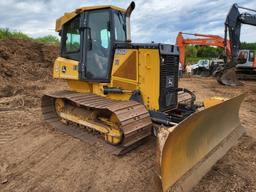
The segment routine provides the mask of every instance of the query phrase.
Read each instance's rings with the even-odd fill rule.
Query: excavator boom
[[[229,41],[227,41],[227,45],[225,47],[224,38],[221,37],[217,35],[202,34],[196,33],[187,33],[179,32],[176,38],[176,45],[179,46],[180,54],[180,63],[183,65],[185,65],[185,49],[186,45],[200,45],[215,46],[223,48],[227,49],[226,50],[227,56],[230,56],[231,54],[230,45]],[[190,35],[198,37],[204,37],[202,38],[184,38],[183,34]]]
[[[240,42],[241,25],[244,24],[249,25],[256,26],[256,14],[252,14],[247,12],[240,13],[239,9],[247,10],[248,11],[252,12],[256,12],[256,10],[251,9],[242,7],[237,5],[238,4],[233,4],[226,18],[225,25],[224,39],[225,47],[229,46],[228,45],[228,42],[227,37],[229,33],[229,37],[231,52],[231,61],[227,63],[226,64],[223,70],[219,72],[218,78],[218,82],[224,85],[232,86],[236,86],[243,85],[238,80],[236,75],[235,68],[238,63],[239,46]]]

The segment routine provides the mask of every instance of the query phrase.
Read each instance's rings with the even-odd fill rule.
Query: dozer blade
[[[240,123],[239,116],[239,108],[246,94],[243,94],[225,101],[215,98],[205,101],[205,109],[194,113],[179,124],[174,127],[165,129],[165,128],[160,129],[157,138],[157,151],[158,175],[161,180],[162,188],[164,192],[169,191],[182,191],[182,192],[191,190],[210,169],[237,141],[239,137],[243,134],[244,130]]]
[[[235,69],[233,66],[232,68],[224,69],[222,71],[221,70],[217,76],[217,80],[220,84],[230,86],[239,86],[244,85],[238,80]]]

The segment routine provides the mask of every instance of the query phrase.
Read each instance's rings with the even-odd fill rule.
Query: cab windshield
[[[62,55],[63,57],[79,61],[80,59],[80,47],[81,43],[80,22],[80,16],[78,16],[76,17],[66,24],[64,25],[62,37]]]
[[[247,62],[248,54],[248,52],[246,51],[240,51],[238,57],[238,64],[243,64]]]

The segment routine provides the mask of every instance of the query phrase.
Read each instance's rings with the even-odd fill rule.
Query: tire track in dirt
[[[23,168],[19,171],[20,174],[16,176],[15,180],[21,181],[23,182],[16,182],[16,184],[10,188],[6,188],[9,190],[13,188],[23,188],[23,191],[38,191],[37,188],[41,186],[41,182],[42,183],[46,180],[50,180],[54,181],[58,176],[59,175],[56,175],[57,170],[54,174],[51,173],[53,169],[58,169],[58,163],[62,162],[61,158],[62,154],[59,152],[60,148],[64,147],[67,152],[73,148],[69,149],[65,148],[64,145],[69,145],[69,143],[66,139],[65,141],[60,142],[56,145],[46,154],[44,152],[44,155],[39,157],[39,158],[28,159],[26,160],[30,163],[19,166]],[[52,157],[56,160],[54,162],[49,159]],[[25,180],[26,184],[26,186],[22,185],[24,180]],[[48,146],[44,146],[48,148],[50,147]],[[50,172],[51,174],[48,173]],[[33,176],[32,178],[30,177]]]
[[[8,143],[16,138],[18,131],[15,127],[16,126],[10,126],[2,124],[0,126],[0,147],[4,147],[2,146],[6,143]],[[4,122],[5,118],[0,118],[0,121],[3,122]],[[0,112],[1,117],[4,113],[5,112]]]
[[[10,143],[22,135],[27,134],[24,132],[29,132],[36,128],[37,125],[28,130],[25,128],[29,123],[31,126],[31,121],[30,114],[32,117],[33,113],[32,112],[28,112],[28,114],[26,117],[22,116],[23,110],[20,110],[16,111],[12,111],[14,112],[6,111],[1,111],[0,114],[0,122],[5,122],[7,121],[9,123],[1,124],[0,125],[0,146],[3,147],[5,147],[3,145],[7,143],[9,146],[10,144]],[[11,117],[10,116],[8,120],[8,114],[12,114]],[[34,120],[37,118],[33,118]]]
[[[19,187],[23,185],[24,180],[21,178],[27,178],[26,175],[32,169],[39,163],[49,156],[52,152],[53,153],[64,144],[65,144],[68,139],[54,139],[54,136],[52,140],[51,137],[47,137],[49,138],[41,144],[40,147],[37,147],[36,150],[31,151],[29,155],[20,161],[13,165],[12,164],[12,169],[16,170],[14,171],[16,172],[10,172],[7,176],[8,180],[10,180],[10,182],[8,182],[8,185],[5,185],[4,190],[7,186],[8,190],[7,191],[12,189],[21,188]],[[12,183],[12,179],[14,181],[15,179],[15,183]]]
[[[20,189],[25,183],[29,183],[35,187],[33,184],[35,181],[37,186],[39,184],[30,177],[33,175],[38,175],[35,179],[38,177],[42,179],[37,179],[43,182],[45,181],[54,183],[55,179],[61,175],[52,176],[50,173],[44,180],[44,176],[41,172],[47,175],[47,172],[51,172],[59,166],[58,163],[61,164],[68,158],[73,156],[71,153],[77,152],[76,148],[77,143],[72,146],[70,141],[78,142],[73,138],[64,134],[58,132],[54,133],[46,134],[44,133],[47,128],[48,127],[40,126],[35,129],[28,127],[27,131],[24,131],[23,138],[17,139],[12,145],[14,146],[22,140],[28,140],[25,138],[33,138],[30,143],[39,143],[35,140],[39,140],[40,144],[37,144],[36,147],[32,146],[33,150],[27,150],[32,147],[25,146],[23,146],[27,148],[22,148],[23,152],[27,151],[27,155],[23,155],[20,161],[10,167],[16,171],[12,172],[8,176],[11,180],[15,180],[16,185],[11,182],[2,189],[7,191],[19,188]],[[94,153],[89,159],[93,160],[97,153]],[[91,151],[85,151],[85,154],[89,155]],[[30,188],[28,186],[23,189],[26,191]],[[35,172],[33,171],[38,169],[37,168],[41,171]],[[86,150],[91,147],[87,145]],[[69,148],[65,148],[66,145]],[[35,137],[36,135],[40,138]],[[70,150],[70,145],[72,147]],[[64,156],[60,159],[62,155]],[[71,160],[75,161],[74,159]],[[50,167],[50,169],[47,168]],[[76,171],[79,172],[79,170]]]
[[[16,138],[15,135],[16,131],[11,131],[13,132],[6,133],[2,130],[0,128],[0,146],[1,148],[3,144],[8,143]]]
[[[94,172],[100,164],[98,161],[93,159],[90,155],[91,150],[89,145],[72,139],[70,144],[72,147],[70,148],[68,153],[66,153],[67,150],[63,148],[61,151],[65,151],[65,154],[59,159],[53,155],[50,159],[50,162],[57,172],[55,173],[53,177],[46,180],[42,183],[48,185],[46,184],[52,183],[53,189],[60,189],[60,191],[66,190],[69,191],[87,191],[79,186],[83,183],[88,186],[90,185],[89,176],[94,175]],[[51,174],[51,170],[49,168],[43,175]],[[65,181],[65,189],[59,186],[64,186]],[[48,166],[45,164],[41,166]],[[70,183],[67,186],[66,183]],[[56,178],[58,180],[56,183]],[[94,162],[92,165],[92,161]]]

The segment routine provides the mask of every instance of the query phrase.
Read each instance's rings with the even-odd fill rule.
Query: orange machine
[[[198,34],[198,33],[193,34],[191,33],[185,33],[179,32],[176,39],[176,45],[179,46],[180,58],[180,62],[184,67],[185,63],[185,48],[187,44],[199,45],[203,45],[214,46],[225,48],[224,40],[225,39],[217,35]],[[228,41],[227,40],[226,51],[227,56],[229,56],[231,55],[230,42]],[[190,38],[184,39],[183,34],[191,35],[199,37],[204,37],[202,38],[193,38],[195,39]]]

